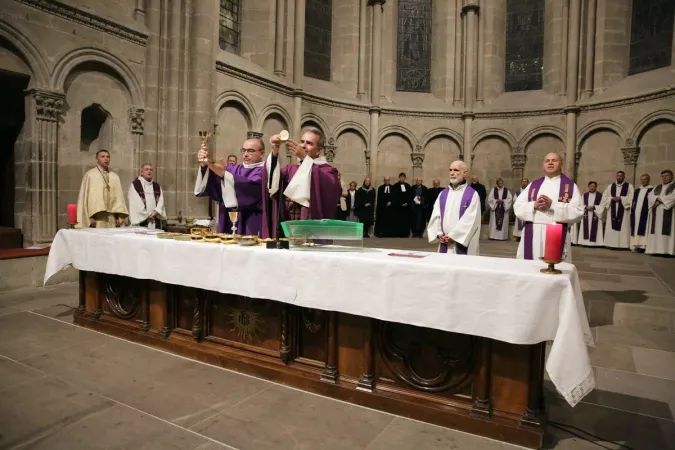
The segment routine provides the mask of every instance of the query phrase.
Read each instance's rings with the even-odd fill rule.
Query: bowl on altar
[[[239,236],[237,240],[238,244],[242,246],[254,246],[258,244],[259,238],[256,236]]]
[[[186,225],[189,227],[193,226],[195,224],[196,218],[194,217],[187,217],[185,218],[186,222]]]
[[[232,239],[232,234],[222,233],[217,233],[217,237],[221,239],[225,239],[227,240]]]

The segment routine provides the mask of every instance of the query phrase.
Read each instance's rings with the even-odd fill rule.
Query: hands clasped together
[[[545,211],[550,209],[552,204],[552,199],[545,195],[540,195],[535,202],[534,207],[536,210]]]

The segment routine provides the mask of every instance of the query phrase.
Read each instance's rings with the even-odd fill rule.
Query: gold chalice
[[[202,143],[205,147],[212,135],[211,131],[205,130],[201,130],[200,132],[199,130],[199,135],[202,140]],[[208,162],[208,159],[202,158],[200,158],[199,161],[201,163]]]
[[[238,219],[238,212],[236,209],[228,210],[228,214],[229,218],[233,225],[232,226],[232,236],[234,237],[236,234],[237,227],[236,226]]]

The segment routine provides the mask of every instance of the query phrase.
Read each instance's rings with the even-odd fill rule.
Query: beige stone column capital
[[[263,133],[262,132],[252,131],[248,131],[247,134],[247,139],[251,139],[256,138],[260,139],[263,137]]]
[[[31,89],[26,93],[33,98],[36,114],[35,119],[41,121],[58,122],[62,113],[65,100],[65,96],[63,93],[41,89]]]

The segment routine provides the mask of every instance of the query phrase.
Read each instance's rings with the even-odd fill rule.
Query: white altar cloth
[[[563,271],[563,275],[548,275],[540,273],[543,263],[538,261],[416,252],[425,258],[394,257],[388,253],[407,253],[398,250],[366,249],[362,252],[326,252],[271,250],[261,247],[246,247],[160,239],[131,229],[113,229],[60,230],[55,236],[46,267],[45,282],[53,275],[69,265],[81,270],[120,275],[256,298],[263,298],[300,306],[359,315],[383,320],[484,337],[516,344],[534,344],[546,341],[554,341],[545,367],[554,385],[570,405],[574,406],[595,387],[595,381],[586,345],[593,345],[576,269],[573,265],[564,263],[557,266]]]

